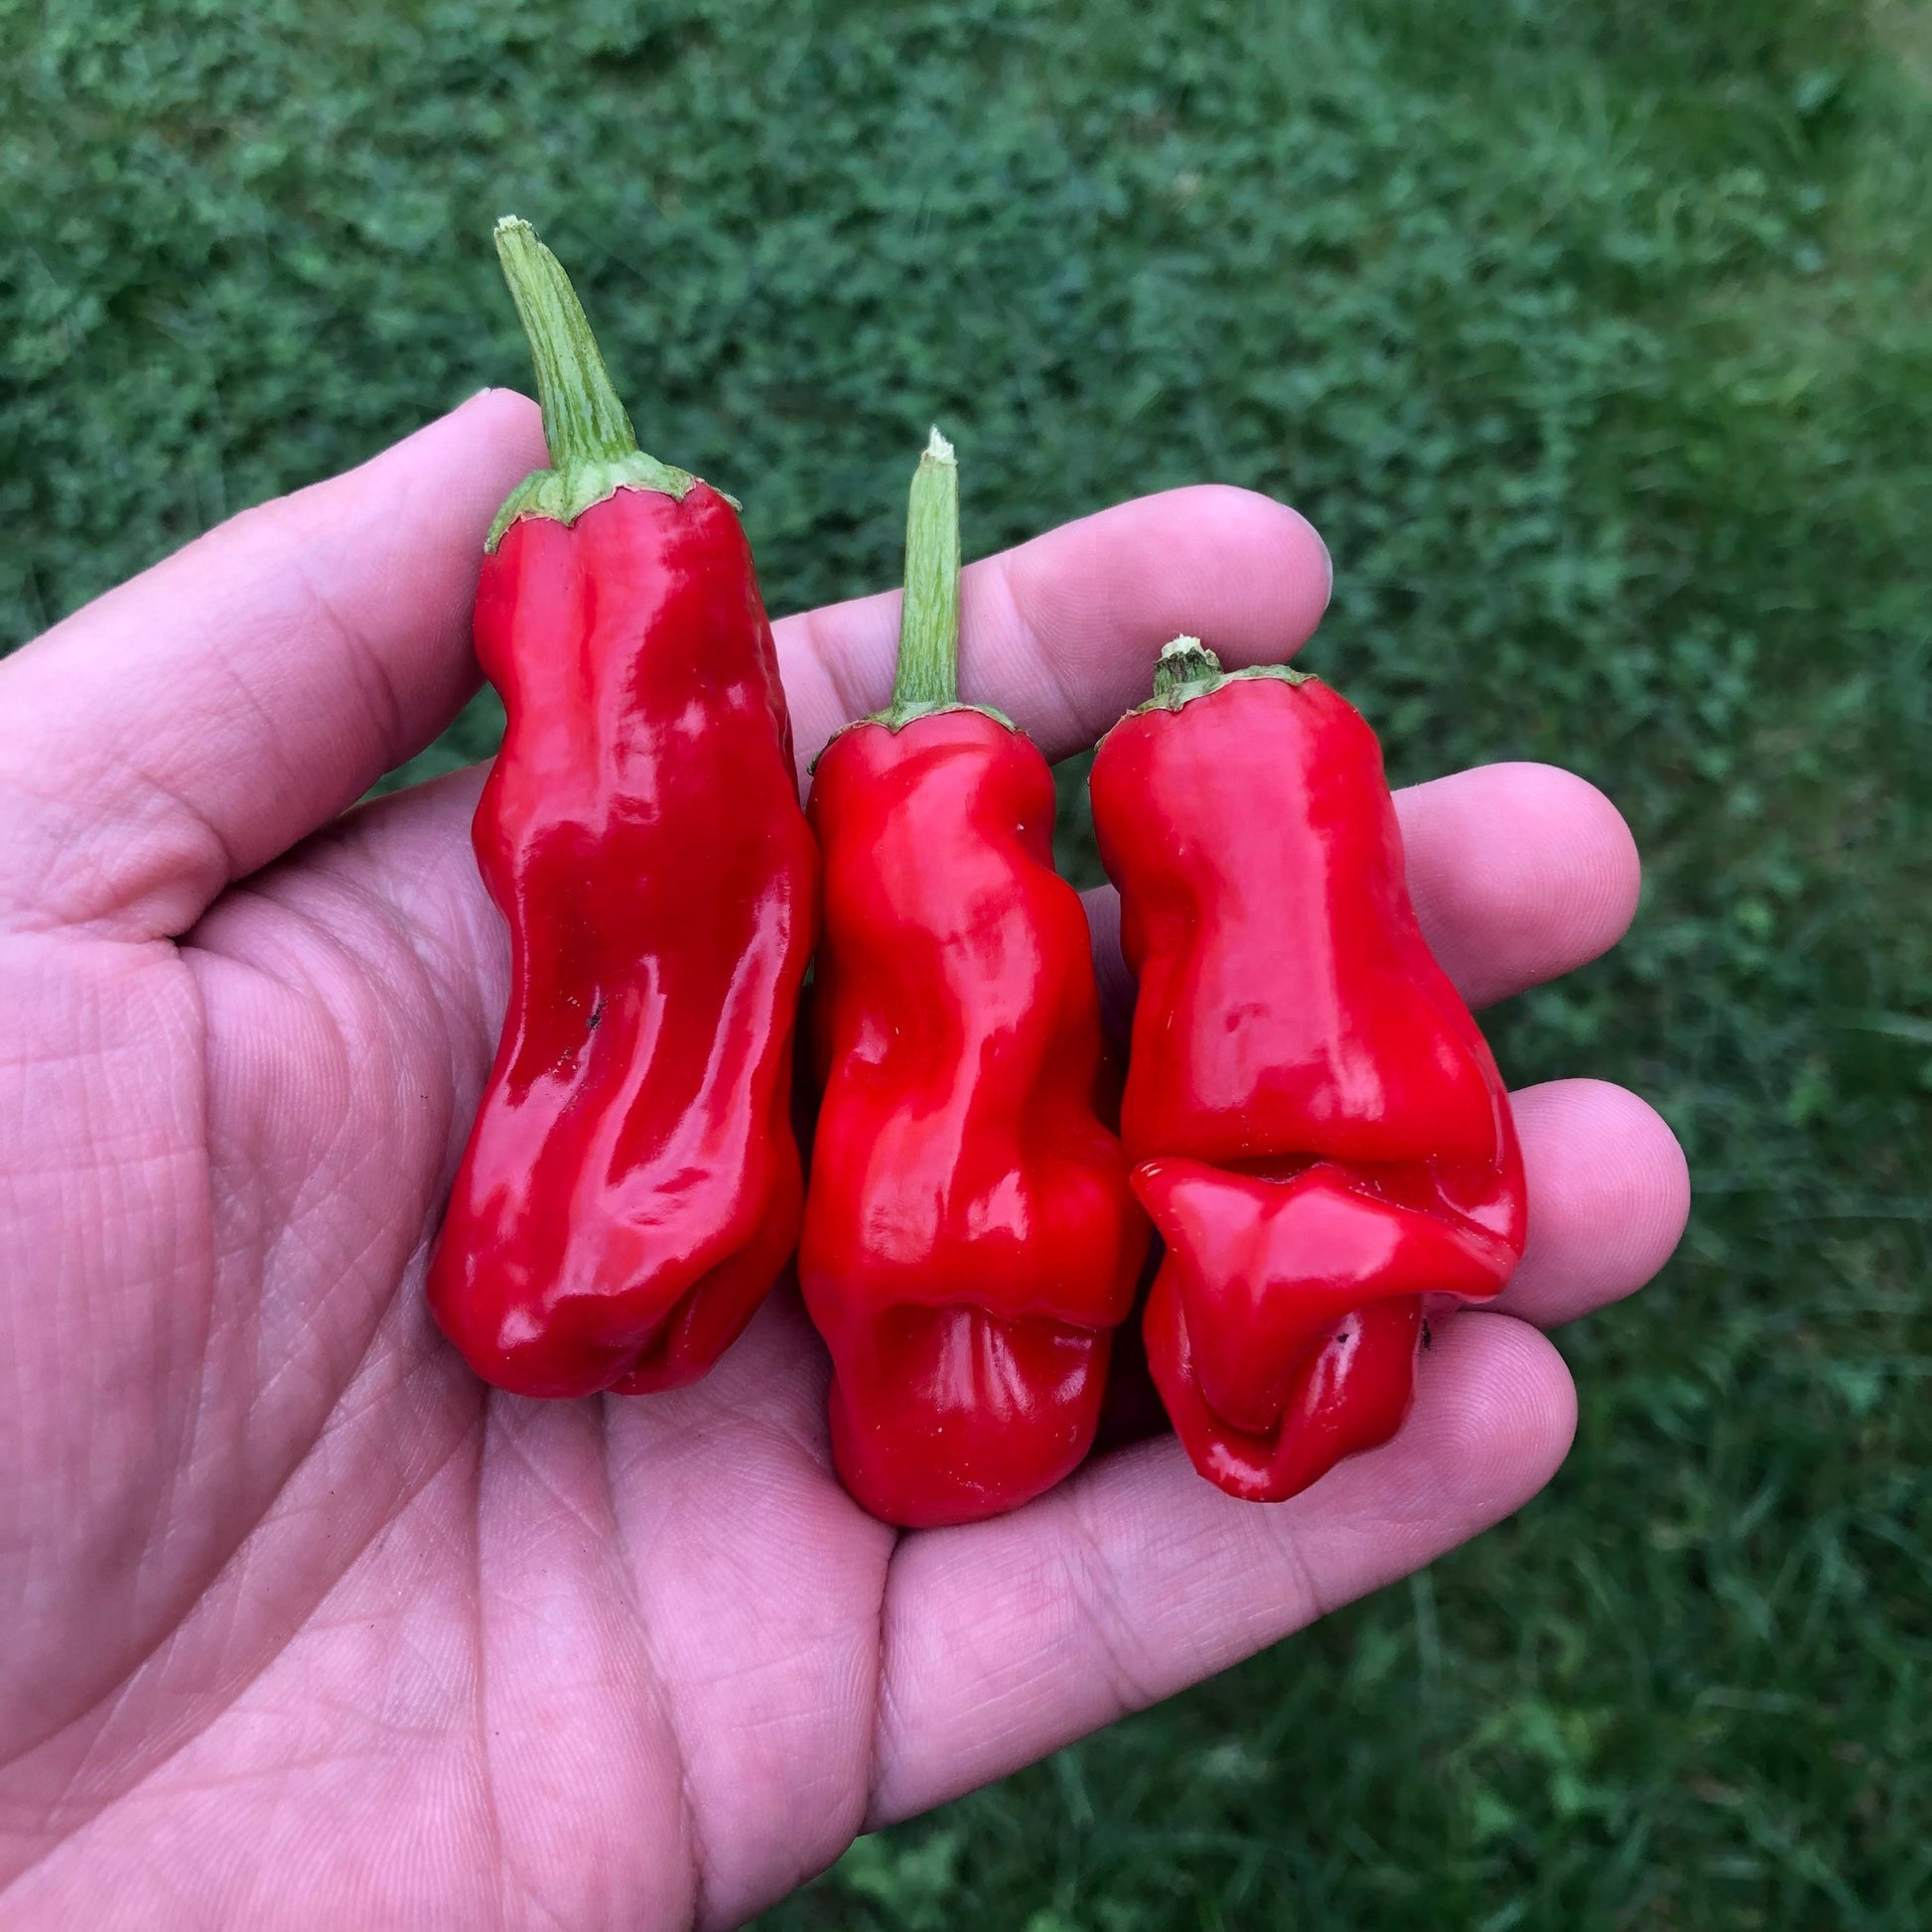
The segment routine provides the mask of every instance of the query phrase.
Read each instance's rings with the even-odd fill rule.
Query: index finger
[[[1328,601],[1332,573],[1325,547],[1306,517],[1270,497],[1229,485],[1195,485],[1124,502],[967,567],[963,574],[960,678],[963,699],[996,704],[1024,727],[1050,759],[1088,746],[1149,692],[1153,663],[1162,645],[1183,630],[1204,635],[1231,667],[1287,659],[1311,636]],[[887,704],[893,680],[900,596],[892,591],[781,620],[775,628],[802,768],[840,726]]]

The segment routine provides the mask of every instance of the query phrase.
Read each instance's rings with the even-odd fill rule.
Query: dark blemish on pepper
[[[1429,1321],[1425,1318],[1422,1323],[1421,1332],[1421,1346],[1424,1351],[1428,1351],[1433,1345],[1433,1335]]]
[[[587,1022],[587,1031],[595,1032],[600,1025],[605,1009],[605,1002],[601,997],[593,1007]]]

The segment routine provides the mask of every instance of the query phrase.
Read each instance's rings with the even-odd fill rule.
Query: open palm
[[[668,1396],[542,1405],[485,1391],[434,1331],[422,1303],[426,1250],[483,1081],[504,996],[505,944],[466,847],[478,779],[466,773],[341,815],[371,780],[446,725],[476,677],[466,632],[482,534],[501,497],[543,455],[533,406],[492,392],[345,478],[242,516],[0,665],[0,1923],[20,1926],[630,1927],[733,1923],[828,1863],[859,1830],[930,1806],[1221,1667],[1462,1541],[1528,1499],[1562,1460],[1575,1413],[1568,1374],[1539,1330],[1637,1288],[1669,1254],[1686,1212],[1684,1167],[1666,1128],[1633,1096],[1578,1080],[1517,1097],[1533,1191],[1531,1252],[1499,1308],[1458,1317],[1425,1360],[1415,1417],[1396,1442],[1278,1508],[1234,1504],[1194,1476],[1169,1437],[1113,1451],[1011,1518],[901,1537],[856,1510],[829,1473],[822,1353],[785,1288],[705,1383]],[[1311,631],[1327,595],[1325,559],[1305,522],[1264,497],[1205,487],[1128,503],[967,573],[965,695],[997,699],[1055,757],[1088,742],[1144,690],[1160,643],[1192,629],[1235,664],[1280,656]],[[1636,858],[1616,812],[1585,783],[1521,764],[1445,778],[1402,799],[1413,892],[1438,955],[1476,1004],[1567,970],[1614,942],[1635,903]],[[888,691],[897,599],[880,597],[778,625],[801,757]]]

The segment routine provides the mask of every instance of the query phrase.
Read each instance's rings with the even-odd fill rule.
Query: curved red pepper
[[[1004,719],[956,703],[952,665],[957,633],[956,484],[950,452],[936,435],[915,484],[908,526],[906,603],[896,709],[841,733],[820,759],[807,810],[824,852],[823,934],[815,970],[814,1048],[824,1084],[798,1266],[806,1304],[833,1356],[830,1414],[834,1459],[848,1490],[878,1517],[914,1528],[962,1522],[1021,1505],[1070,1472],[1094,1439],[1113,1328],[1126,1318],[1148,1238],[1119,1142],[1101,1117],[1102,1038],[1087,923],[1076,892],[1052,870],[1052,775],[1036,747]]]
[[[700,1377],[743,1328],[792,1251],[803,1191],[789,1109],[794,1015],[812,938],[815,851],[798,802],[785,701],[748,543],[730,501],[706,484],[640,455],[561,269],[521,223],[499,226],[498,245],[534,349],[554,470],[529,478],[505,506],[481,577],[475,626],[479,663],[505,700],[505,741],[479,802],[473,835],[482,877],[511,930],[511,987],[501,1039],[432,1262],[428,1297],[438,1320],[483,1379],[522,1394],[557,1397],[669,1388]]]
[[[1388,1441],[1408,1411],[1424,1307],[1494,1296],[1521,1257],[1527,1219],[1523,1170],[1505,1090],[1478,1028],[1425,944],[1406,892],[1400,836],[1374,733],[1330,687],[1282,667],[1229,675],[1191,638],[1165,652],[1153,702],[1111,731],[1095,758],[1090,784],[1101,856],[1122,894],[1122,949],[1140,981],[1122,1125],[1139,1192],[1168,1248],[1144,1320],[1150,1367],[1178,1434],[1201,1472],[1235,1495],[1278,1500],[1308,1486],[1343,1456]]]

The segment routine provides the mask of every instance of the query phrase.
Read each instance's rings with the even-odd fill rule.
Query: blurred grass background
[[[1584,1390],[1580,1446],[1548,1495],[1480,1544],[1219,1680],[943,1812],[864,1842],[768,1928],[1007,1926],[1042,1932],[1241,1927],[1919,1928],[1932,1921],[1932,1564],[1927,1484],[1932,1073],[1932,9],[1895,0],[1299,1],[556,0],[0,0],[0,644],[13,644],[231,510],[356,461],[485,382],[528,383],[487,228],[505,207],[535,218],[574,270],[648,447],[741,493],[775,612],[895,581],[906,464],[935,418],[962,448],[969,555],[1142,489],[1212,477],[1277,492],[1314,517],[1337,559],[1335,608],[1310,654],[1379,725],[1402,779],[1501,757],[1560,759],[1607,787],[1648,856],[1645,909],[1616,957],[1489,1017],[1514,1081],[1585,1070],[1629,1082],[1662,1106],[1689,1147],[1700,1202],[1683,1255],[1648,1298],[1561,1337]],[[412,768],[439,769],[488,749],[483,704]],[[1075,771],[1067,783],[1069,862],[1090,868]]]

